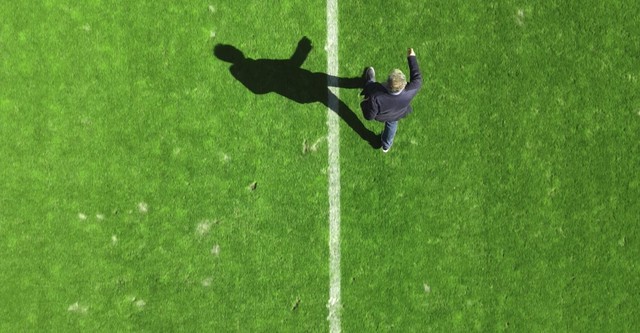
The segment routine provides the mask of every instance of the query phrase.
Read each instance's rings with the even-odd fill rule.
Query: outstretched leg
[[[387,153],[390,148],[391,148],[397,129],[398,125],[398,121],[392,121],[390,122],[385,122],[385,127],[382,133],[381,137],[381,141],[383,152]]]

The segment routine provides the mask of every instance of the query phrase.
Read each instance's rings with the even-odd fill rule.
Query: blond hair
[[[402,71],[398,69],[393,69],[390,73],[387,81],[389,89],[391,93],[397,93],[403,90],[405,87],[407,83],[406,78]]]

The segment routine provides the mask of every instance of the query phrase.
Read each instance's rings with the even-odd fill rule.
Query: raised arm
[[[414,49],[409,47],[408,52],[408,61],[410,76],[410,80],[404,90],[416,90],[421,88],[422,84],[422,78]]]

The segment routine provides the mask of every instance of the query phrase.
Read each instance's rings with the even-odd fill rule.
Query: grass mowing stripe
[[[326,46],[327,56],[327,67],[329,92],[327,97],[328,101],[327,119],[328,129],[328,181],[329,215],[330,285],[330,292],[328,306],[329,312],[328,319],[330,323],[330,332],[334,333],[341,331],[340,318],[341,297],[340,264],[340,174],[339,151],[339,115],[332,110],[338,110],[339,104],[339,90],[332,80],[336,80],[338,73],[338,7],[337,0],[327,0],[327,42]]]

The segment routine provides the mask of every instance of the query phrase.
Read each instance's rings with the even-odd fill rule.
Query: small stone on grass
[[[291,310],[294,311],[295,311],[299,308],[301,300],[299,299],[301,298],[296,298],[296,299],[293,305],[292,306]]]

